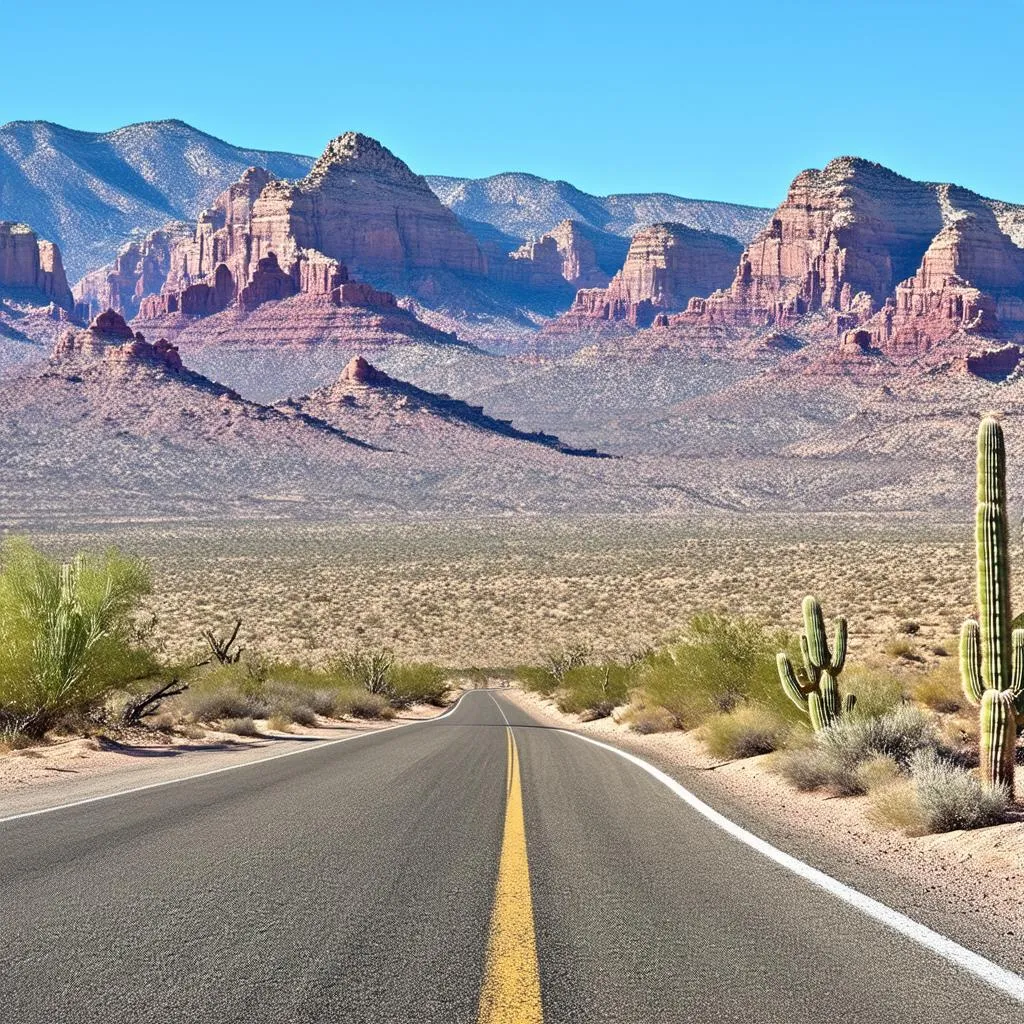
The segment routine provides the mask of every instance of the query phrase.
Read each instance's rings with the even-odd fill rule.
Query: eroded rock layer
[[[59,249],[54,243],[40,239],[28,225],[0,220],[0,288],[36,293],[27,297],[34,299],[38,296],[40,304],[52,303],[68,312],[73,308],[73,299],[66,277]]]

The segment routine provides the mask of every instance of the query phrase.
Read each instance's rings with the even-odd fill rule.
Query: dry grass
[[[794,631],[799,627],[799,597],[810,591],[851,619],[851,656],[855,661],[880,651],[907,619],[920,624],[912,646],[924,656],[949,639],[972,606],[974,562],[968,528],[914,534],[895,522],[890,530],[831,520],[819,527],[752,518],[720,525],[659,518],[492,518],[457,522],[248,523],[235,526],[173,525],[126,526],[38,539],[58,551],[101,545],[111,540],[150,559],[157,591],[150,604],[158,616],[158,636],[170,657],[188,657],[198,646],[202,629],[242,617],[245,643],[273,659],[325,662],[361,644],[390,646],[398,658],[461,667],[538,663],[546,652],[583,643],[593,647],[594,659],[619,658],[672,637],[692,614],[704,610],[756,617]]]
[[[771,753],[783,745],[791,726],[771,710],[757,705],[742,705],[730,713],[712,716],[702,727],[701,735],[709,750],[716,757],[726,759],[738,759]]]

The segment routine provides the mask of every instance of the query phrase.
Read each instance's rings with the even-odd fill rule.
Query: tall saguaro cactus
[[[962,626],[960,656],[962,683],[967,700],[980,708],[980,764],[983,781],[989,786],[1005,786],[1013,793],[1017,720],[1024,711],[1024,628],[1011,631],[1010,580],[1006,502],[1006,475],[1004,438],[1000,422],[988,416],[981,423],[978,436],[976,532],[978,620],[968,620]]]
[[[856,698],[851,694],[844,699],[840,697],[838,678],[845,664],[847,645],[847,621],[843,616],[836,619],[834,644],[830,651],[821,604],[812,596],[808,595],[803,602],[804,633],[799,638],[806,676],[806,683],[799,679],[787,655],[781,651],[777,656],[778,671],[784,691],[794,704],[809,716],[814,731],[820,731],[834,724],[844,712],[849,712],[854,706]]]

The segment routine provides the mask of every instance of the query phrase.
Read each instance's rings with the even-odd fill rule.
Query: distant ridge
[[[281,178],[303,177],[314,162],[309,157],[237,147],[175,119],[135,124],[103,133],[79,131],[42,121],[14,121],[0,127],[0,219],[27,223],[41,236],[59,245],[69,277],[74,280],[88,270],[110,262],[129,237],[143,235],[174,219],[191,221],[250,166],[262,166]]]
[[[654,223],[673,222],[692,228],[728,235],[746,243],[767,224],[771,211],[763,208],[713,201],[690,199],[668,194],[619,194],[602,197],[591,195],[564,181],[554,181],[523,172],[508,172],[480,179],[443,176],[426,176],[426,180],[442,201],[464,220],[489,225],[507,235],[518,238],[539,237],[563,220],[574,220],[604,232],[629,237]]]

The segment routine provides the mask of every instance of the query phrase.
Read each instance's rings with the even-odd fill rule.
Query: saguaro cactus
[[[960,656],[962,683],[967,700],[980,708],[980,764],[983,781],[990,786],[1005,786],[1013,794],[1015,750],[1018,718],[1024,711],[1024,629],[1011,630],[1009,553],[1006,507],[1005,452],[1002,428],[998,421],[988,416],[982,421],[978,436],[976,536],[978,609],[980,620],[968,620],[962,626]]]
[[[787,655],[781,651],[777,657],[778,670],[784,691],[797,707],[808,714],[814,731],[820,731],[834,724],[844,712],[849,712],[854,706],[856,698],[851,694],[844,699],[840,697],[838,678],[844,666],[847,647],[847,623],[844,617],[836,619],[833,649],[829,649],[824,618],[820,603],[810,594],[804,600],[802,608],[805,628],[800,640],[806,678],[806,683],[799,679]]]

